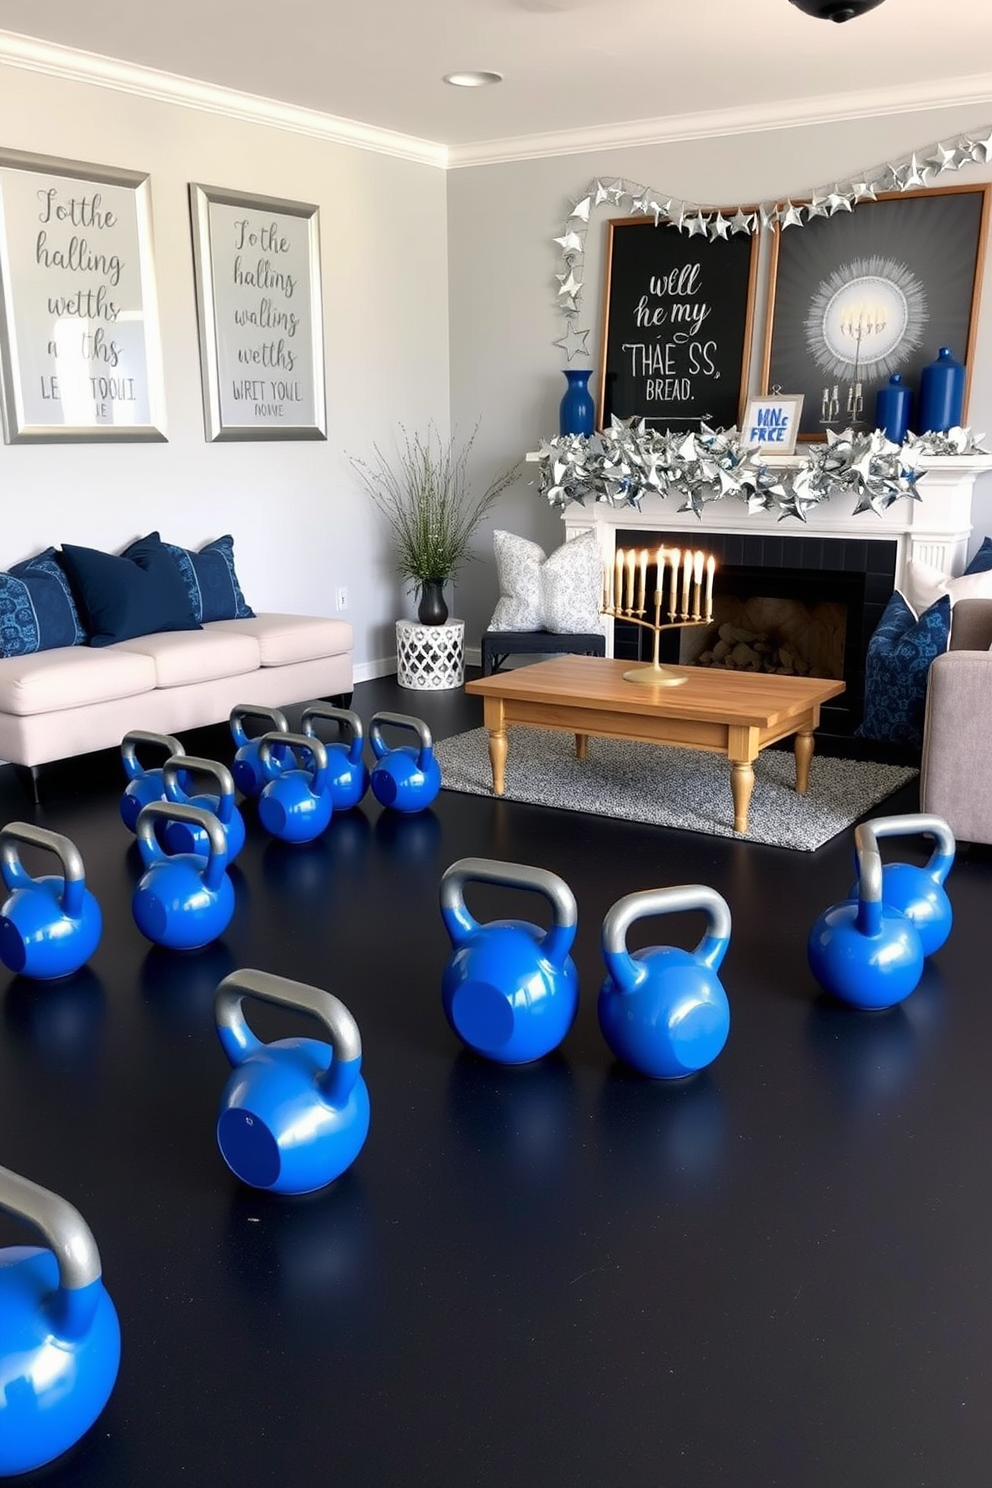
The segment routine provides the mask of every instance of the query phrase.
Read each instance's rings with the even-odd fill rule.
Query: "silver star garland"
[[[745,448],[738,429],[715,430],[703,424],[698,432],[661,433],[648,429],[644,420],[612,418],[611,427],[591,436],[567,435],[541,442],[538,463],[540,492],[554,509],[591,502],[638,509],[645,493],[680,497],[679,511],[691,511],[700,518],[705,505],[728,498],[741,499],[750,513],[768,512],[805,521],[810,510],[830,498],[850,493],[855,497],[854,513],[871,510],[879,516],[901,497],[920,500],[916,482],[926,477],[919,465],[921,456],[987,453],[982,447],[984,436],[958,426],[944,433],[908,434],[902,445],[893,444],[882,431],[827,433],[827,443],[813,446],[785,469],[768,467],[759,451]]]
[[[569,321],[564,336],[553,344],[564,349],[569,361],[575,354],[574,337],[590,335],[592,330],[576,331],[569,322],[580,313],[585,235],[592,213],[601,206],[652,218],[656,226],[666,224],[690,236],[700,235],[710,239],[746,232],[753,234],[772,228],[801,227],[817,216],[831,216],[840,211],[850,212],[858,202],[875,199],[879,192],[909,190],[931,184],[932,179],[973,163],[992,163],[992,126],[982,126],[947,143],[939,141],[865,173],[862,179],[814,188],[808,202],[765,202],[748,209],[740,207],[728,217],[723,209],[707,209],[621,179],[594,179],[572,203],[562,234],[553,240],[560,252],[558,311]],[[566,287],[571,279],[575,288]]]

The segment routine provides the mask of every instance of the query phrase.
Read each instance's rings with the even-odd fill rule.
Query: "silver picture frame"
[[[190,207],[206,439],[210,441],[327,439],[326,422],[319,225],[319,210],[316,205],[190,183]]]
[[[164,384],[154,268],[150,188],[148,174],[12,150],[0,150],[0,394],[4,439],[9,444],[44,442],[165,441]]]

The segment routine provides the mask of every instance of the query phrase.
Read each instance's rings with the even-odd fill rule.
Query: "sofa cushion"
[[[253,636],[257,639],[262,667],[276,667],[350,652],[353,646],[353,627],[347,622],[328,618],[276,613],[267,613],[249,619],[217,622],[217,629]]]
[[[66,576],[55,558],[55,549],[49,548],[37,556],[12,566],[9,572],[0,574],[0,654],[5,657],[19,656],[54,648],[81,644],[86,638]]]
[[[179,569],[188,593],[194,618],[202,622],[236,618],[252,618],[254,613],[245,600],[234,565],[233,538],[229,533],[195,551],[170,543],[165,545]]]
[[[928,673],[932,660],[947,651],[950,633],[951,601],[946,593],[919,617],[897,590],[892,595],[869,643],[866,659],[864,718],[856,733],[862,737],[895,744],[922,745]]]
[[[91,646],[102,647],[133,637],[159,631],[200,629],[199,622],[193,618],[187,591],[175,563],[156,531],[132,544],[119,556],[80,546],[63,544],[62,553],[85,616]]]
[[[166,688],[210,681],[257,671],[260,665],[259,645],[253,636],[241,634],[217,632],[212,626],[193,635],[181,632],[163,632],[131,639],[121,644],[121,648],[150,658],[155,668],[156,686]]]
[[[155,667],[151,658],[123,650],[92,650],[83,646],[58,648],[23,657],[0,659],[0,711],[23,717],[136,696],[153,690],[156,686]]]

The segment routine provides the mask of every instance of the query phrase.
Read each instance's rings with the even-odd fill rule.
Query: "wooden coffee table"
[[[482,696],[495,794],[502,795],[508,746],[507,726],[516,725],[573,732],[577,758],[585,759],[589,735],[697,749],[725,755],[729,761],[735,831],[746,833],[754,780],[753,763],[762,748],[795,734],[796,791],[805,795],[821,704],[845,691],[843,681],[777,676],[694,667],[665,667],[667,672],[686,676],[683,686],[632,683],[623,678],[631,663],[605,658],[577,656],[558,658],[467,682],[465,692]]]

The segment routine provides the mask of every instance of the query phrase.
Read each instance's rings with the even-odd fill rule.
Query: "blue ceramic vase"
[[[965,377],[965,367],[955,360],[949,348],[941,347],[936,359],[922,369],[920,382],[919,423],[921,432],[944,432],[961,423],[963,408]]]
[[[875,427],[885,433],[887,438],[894,443],[901,444],[909,427],[912,394],[910,389],[903,382],[901,374],[893,373],[887,385],[879,389],[876,399]]]
[[[559,432],[561,436],[572,434],[589,436],[593,433],[595,424],[595,411],[593,399],[588,387],[592,369],[563,369],[568,385],[560,403],[559,414]]]

